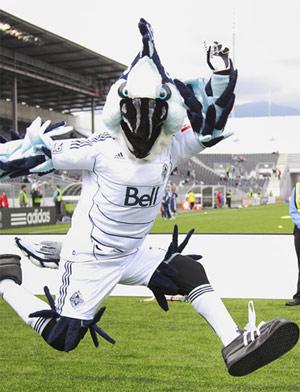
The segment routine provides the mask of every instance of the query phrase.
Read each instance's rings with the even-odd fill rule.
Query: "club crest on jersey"
[[[75,309],[84,302],[82,295],[80,291],[76,291],[70,298],[70,302],[73,308]]]
[[[165,163],[162,168],[162,172],[161,174],[163,182],[166,178],[168,171],[168,165]]]
[[[52,150],[52,154],[57,154],[62,153],[63,149],[63,142],[56,142],[55,141],[54,146]]]

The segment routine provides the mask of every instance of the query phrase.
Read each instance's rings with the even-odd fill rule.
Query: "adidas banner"
[[[55,224],[55,207],[37,207],[33,208],[18,208],[0,209],[0,228],[8,228],[30,226]]]

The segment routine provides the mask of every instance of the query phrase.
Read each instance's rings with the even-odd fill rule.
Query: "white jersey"
[[[116,257],[132,253],[140,247],[151,228],[158,213],[163,195],[165,186],[172,171],[178,164],[188,159],[203,149],[192,129],[188,126],[185,131],[173,136],[170,145],[166,148],[152,161],[131,159],[121,145],[108,133],[99,133],[87,139],[69,139],[55,142],[52,151],[53,164],[56,169],[83,170],[81,196],[72,218],[72,224],[64,242],[61,255],[64,259],[76,261],[86,261],[103,256]]]

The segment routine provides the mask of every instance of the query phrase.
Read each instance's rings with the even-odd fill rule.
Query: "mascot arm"
[[[94,142],[95,137],[91,137],[89,138],[67,139],[63,140],[59,140],[55,141],[51,150],[51,154],[54,168],[64,170],[86,170],[91,171],[94,167],[96,156],[102,153],[98,142]]]
[[[65,125],[64,121],[52,124],[49,120],[43,123],[40,117],[37,117],[26,130],[25,136],[22,140],[16,131],[11,132],[14,140],[8,141],[2,136],[0,136],[0,178],[10,177],[11,178],[27,175],[34,172],[41,174],[45,174],[53,170],[53,166],[51,156],[51,147],[54,142],[53,138],[70,132],[73,128]]]
[[[181,131],[175,134],[172,139],[171,150],[172,163],[173,167],[175,167],[191,158],[193,156],[197,154],[206,148],[200,143],[198,135],[194,132],[187,118],[186,124],[181,130]]]
[[[216,43],[216,47],[209,47],[207,54],[207,60],[208,64],[213,71],[213,75],[207,83],[204,79],[197,79],[189,80],[184,83],[175,79],[174,81],[184,101],[189,119],[194,132],[198,135],[199,140],[203,147],[211,147],[226,138],[233,134],[230,132],[224,132],[225,126],[234,104],[235,98],[234,90],[237,82],[237,70],[234,69],[232,62],[229,57],[229,50]]]

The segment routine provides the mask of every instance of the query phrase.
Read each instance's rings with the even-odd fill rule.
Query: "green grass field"
[[[178,214],[175,220],[167,221],[158,216],[156,220],[151,232],[154,233],[168,233],[172,232],[174,223],[178,223],[179,231],[183,233],[188,231],[192,228],[196,228],[196,233],[291,233],[293,229],[293,225],[289,216],[288,205],[285,203],[277,203],[277,204],[261,206],[255,206],[247,208],[237,209],[208,209],[198,212],[182,212]],[[36,234],[40,233],[55,234],[64,234],[68,229],[70,225],[61,224],[48,226],[15,228],[7,230],[0,230],[0,234]]]
[[[171,311],[165,313],[153,302],[142,302],[140,298],[132,297],[111,297],[105,302],[107,309],[101,324],[104,330],[117,340],[115,347],[102,340],[98,349],[94,348],[88,333],[77,349],[68,354],[56,351],[49,347],[31,328],[26,326],[4,302],[0,299],[0,364],[0,391],[7,392],[48,392],[62,391],[83,392],[149,392],[299,392],[300,388],[299,366],[300,360],[300,343],[282,358],[246,377],[234,378],[228,375],[220,353],[221,343],[205,321],[194,312],[190,304],[174,302],[170,304]],[[288,317],[300,324],[300,309],[286,308],[282,300],[255,300],[258,321],[271,319],[275,317]],[[236,321],[243,327],[247,321],[247,300],[225,300],[226,305]]]
[[[171,232],[175,221],[179,225],[180,232],[187,232],[192,227],[196,229],[196,233],[291,233],[293,229],[293,225],[289,215],[289,206],[285,203],[272,204],[274,205],[256,206],[239,209],[230,209],[226,208],[220,209],[207,209],[200,212],[188,212],[181,214],[174,221],[165,221],[160,217],[158,217],[152,230],[153,233],[166,233]]]

